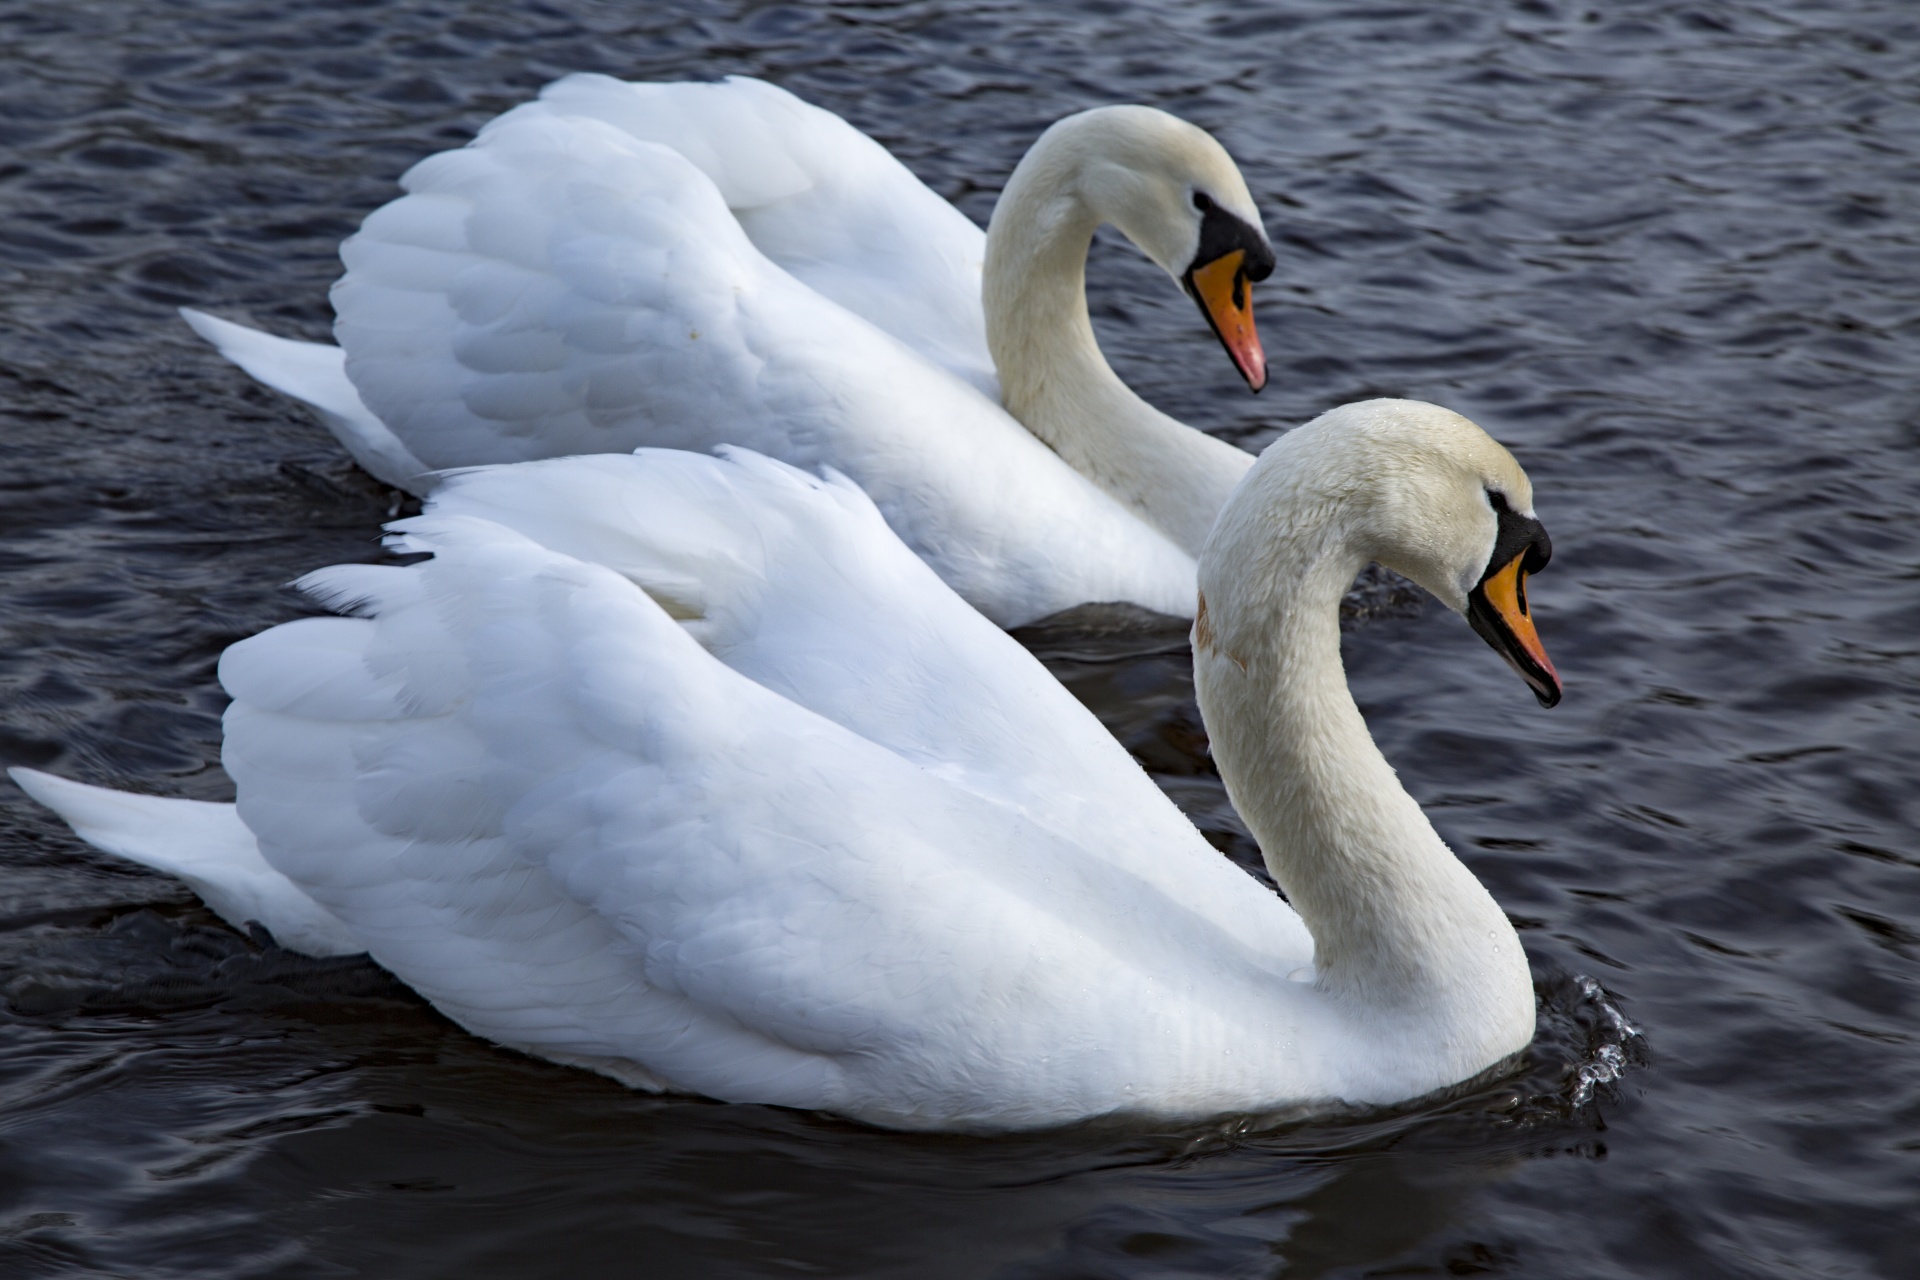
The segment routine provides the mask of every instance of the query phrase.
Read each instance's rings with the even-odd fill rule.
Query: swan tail
[[[336,346],[285,339],[184,307],[178,313],[197,334],[255,380],[304,403],[324,423],[362,468],[383,482],[423,497],[433,485],[432,473],[366,405],[346,373],[344,352]]]
[[[7,771],[22,791],[60,816],[81,839],[101,850],[176,877],[190,886],[211,910],[239,929],[255,922],[265,927],[282,947],[313,956],[347,955],[366,950],[345,925],[267,863],[252,833],[240,819],[234,805],[140,795],[91,786],[17,766]]]

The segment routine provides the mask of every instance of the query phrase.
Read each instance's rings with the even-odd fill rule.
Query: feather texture
[[[1337,601],[1373,546],[1448,580],[1489,558],[1492,484],[1525,503],[1524,475],[1478,428],[1440,410],[1381,402],[1283,437],[1224,515],[1206,567],[1216,606],[1195,660],[1228,785],[1306,918],[1216,854],[1093,718],[1020,646],[953,595],[856,486],[735,449],[719,458],[661,449],[470,470],[447,477],[422,515],[391,526],[399,546],[431,557],[410,567],[340,566],[304,578],[304,589],[350,615],[290,622],[229,648],[219,667],[231,703],[223,759],[238,788],[237,818],[221,807],[121,797],[28,774],[21,781],[101,846],[188,877],[228,919],[326,920],[465,1027],[501,1043],[649,1087],[842,1112],[889,1126],[1022,1128],[1129,1110],[1192,1116],[1282,1104],[1399,1101],[1475,1073],[1526,1043],[1533,1008],[1524,955],[1494,901],[1446,849],[1369,740],[1339,672]],[[99,814],[138,808],[151,828],[133,840]]]
[[[1017,626],[1087,601],[1127,601],[1176,616],[1193,611],[1193,552],[1250,458],[1152,411],[1108,370],[1086,322],[1081,265],[1098,215],[1054,209],[1078,190],[1030,188],[1034,206],[1011,220],[1054,236],[1048,269],[1018,268],[1048,320],[1016,353],[1042,385],[1085,391],[1045,401],[1058,422],[1022,424],[1003,409],[982,306],[986,236],[867,136],[777,87],[738,76],[720,83],[635,84],[588,74],[568,76],[485,126],[469,146],[427,157],[402,177],[406,195],[375,211],[341,248],[347,274],[333,287],[338,349],[282,341],[192,312],[188,322],[255,377],[306,400],[370,471],[419,494],[430,491],[441,469],[658,446],[699,451],[733,443],[810,470],[835,466],[869,493],[897,534],[967,600],[1002,626]],[[1161,113],[1138,108],[1049,133],[1064,181],[1103,162],[1089,141],[1154,160],[1152,239],[1191,253],[1199,223],[1186,191],[1203,180],[1229,205],[1254,218],[1239,172],[1212,138]]]

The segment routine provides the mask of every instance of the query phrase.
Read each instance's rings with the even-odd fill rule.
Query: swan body
[[[440,469],[658,446],[702,451],[734,443],[811,470],[830,464],[863,486],[901,537],[968,601],[1006,627],[1089,601],[1122,600],[1190,617],[1194,554],[1251,456],[1160,415],[1126,388],[1102,359],[1085,312],[1084,260],[1096,226],[1114,222],[1191,293],[1256,388],[1266,377],[1246,290],[1274,261],[1243,179],[1220,145],[1199,129],[1150,108],[1110,106],[1053,125],[1017,169],[986,236],[877,144],[835,116],[763,82],[737,77],[718,84],[637,84],[574,74],[485,126],[469,146],[427,158],[402,177],[408,194],[375,212],[341,248],[347,272],[333,290],[338,348],[279,339],[195,312],[184,313],[197,332],[257,379],[308,402],[361,464],[385,481],[425,494]]]
[[[410,567],[337,566],[304,579],[304,589],[349,615],[293,621],[231,647],[219,667],[229,694],[224,760],[240,798],[204,855],[280,876],[278,891],[207,897],[214,907],[339,921],[355,942],[465,1027],[501,1043],[648,1087],[811,1108],[908,1128],[1023,1128],[1124,1111],[1186,1116],[1320,1102],[1393,1103],[1473,1075],[1529,1042],[1534,1008],[1526,959],[1503,913],[1436,835],[1370,740],[1339,668],[1337,601],[1360,564],[1381,557],[1498,633],[1510,659],[1545,662],[1523,608],[1500,594],[1534,556],[1528,482],[1509,456],[1468,421],[1433,407],[1386,400],[1335,411],[1275,443],[1231,501],[1201,559],[1208,604],[1194,627],[1200,699],[1224,778],[1293,907],[1221,858],[1094,719],[1023,648],[966,605],[899,541],[859,488],[737,450],[720,459],[670,450],[550,461],[450,475],[421,516],[394,524],[400,546],[433,557]],[[125,830],[112,830],[110,794],[19,770],[15,777],[101,847],[162,867],[213,807],[145,799]]]

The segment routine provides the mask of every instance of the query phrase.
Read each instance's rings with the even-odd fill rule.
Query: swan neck
[[[1115,374],[1099,348],[1086,305],[1085,266],[1094,233],[1103,220],[1080,192],[1079,174],[1093,156],[1071,130],[1057,126],[1041,138],[1013,173],[990,221],[984,267],[983,302],[988,342],[1008,411],[1070,465],[1189,553],[1196,556],[1217,513],[1252,461],[1250,455],[1181,424],[1148,405]]]
[[[1201,561],[1202,609],[1194,629],[1196,685],[1216,764],[1271,873],[1315,938],[1316,982],[1325,989],[1371,1008],[1502,1023],[1502,1033],[1532,1034],[1531,979],[1518,939],[1496,902],[1445,845],[1377,747],[1349,690],[1340,653],[1339,602],[1368,559],[1329,529],[1298,528],[1275,539],[1270,525],[1238,540],[1216,533]]]
[[[989,227],[984,268],[983,299],[989,345],[1009,411],[1050,444],[1076,424],[1061,413],[1074,398],[1122,396],[1138,401],[1112,371],[1098,348],[1085,298],[1085,262],[1100,219],[1079,195],[1073,166],[1056,154],[1049,134],[1021,162],[996,207]]]

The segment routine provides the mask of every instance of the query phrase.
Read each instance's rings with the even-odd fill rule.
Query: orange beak
[[[1497,650],[1526,682],[1544,707],[1556,706],[1563,693],[1559,677],[1537,633],[1526,602],[1524,555],[1515,555],[1503,568],[1486,576],[1469,596],[1468,621]]]
[[[1200,305],[1214,331],[1252,390],[1258,393],[1267,381],[1266,361],[1251,311],[1251,285],[1246,268],[1246,251],[1238,248],[1187,272],[1187,289]]]

